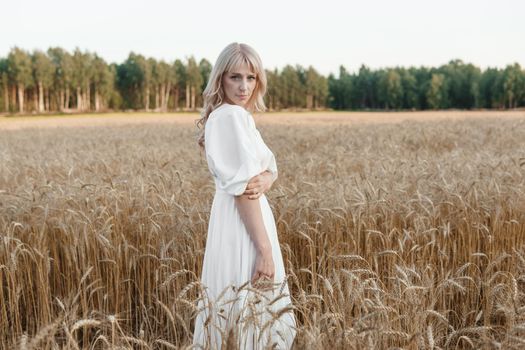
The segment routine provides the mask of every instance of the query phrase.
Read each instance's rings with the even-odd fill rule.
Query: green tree
[[[89,101],[86,96],[88,95],[87,88],[90,82],[91,69],[89,65],[90,65],[89,54],[81,52],[80,49],[76,48],[73,54],[72,59],[73,72],[72,77],[72,85],[75,89],[76,93],[76,107],[77,111],[84,111],[89,109]]]
[[[49,90],[53,82],[54,68],[53,64],[50,58],[43,52],[39,50],[35,50],[32,55],[33,73],[34,78],[37,84],[38,92],[38,112],[42,112],[45,110],[49,110]],[[46,95],[48,97],[46,100],[47,103],[43,103]]]
[[[301,107],[305,99],[303,97],[303,93],[301,90],[302,86],[299,73],[297,69],[290,65],[286,65],[283,69],[280,75],[283,90],[282,103],[282,107],[287,108],[297,107]]]
[[[109,95],[107,97],[107,107],[114,110],[123,108],[123,99],[121,94],[116,85],[118,80],[117,74],[118,70],[118,64],[114,63],[110,63],[108,67],[111,75],[113,79],[111,83],[112,87],[111,87]]]
[[[192,55],[188,60],[187,64],[187,68],[186,95],[186,109],[196,110],[196,95],[202,93],[201,89],[203,82],[203,78],[200,72],[199,67],[196,62],[195,58]]]
[[[316,109],[320,107],[326,107],[326,103],[329,92],[328,91],[328,79],[321,75],[318,75],[318,77],[316,81],[314,92],[314,101],[313,105],[314,109]]]
[[[446,105],[446,99],[447,101],[446,95],[447,91],[445,83],[445,78],[443,74],[438,73],[434,73],[431,77],[429,88],[427,94],[427,98],[430,108],[435,109],[444,108]]]
[[[377,86],[376,81],[380,74],[379,72],[372,72],[368,67],[363,64],[359,67],[358,75],[353,79],[355,80],[354,99],[358,102],[355,104],[361,108],[374,108],[376,104],[376,98],[377,92],[373,91]]]
[[[314,98],[316,85],[317,75],[318,75],[314,68],[311,66],[309,66],[305,73],[305,88],[306,96],[305,104],[307,109],[312,109],[313,107]]]
[[[382,98],[384,102],[386,109],[394,108],[395,109],[401,108],[403,101],[403,91],[401,77],[395,69],[387,69],[382,75],[380,80],[380,84],[382,92]]]
[[[419,108],[418,103],[418,83],[416,78],[411,72],[411,71],[404,68],[398,70],[401,77],[401,83],[403,94],[402,108],[409,109],[414,109]]]
[[[452,60],[446,65],[439,68],[438,71],[444,75],[446,81],[448,102],[451,107],[466,109],[476,107],[479,102],[479,79],[481,75],[480,69],[475,67],[471,64],[465,64],[462,60],[456,59],[457,60]]]
[[[149,84],[152,88],[154,93],[154,109],[158,111],[160,110],[160,96],[159,87],[161,79],[161,75],[159,71],[158,63],[155,59],[151,58],[150,57],[147,61],[151,74],[151,76],[149,79]],[[146,81],[145,79],[144,82]],[[149,92],[149,87],[148,90]]]
[[[95,54],[92,63],[92,67],[93,73],[92,78],[92,82],[94,94],[95,111],[99,111],[103,109],[106,109],[113,94],[115,78],[114,72],[106,62],[101,58]]]
[[[8,60],[4,58],[0,58],[0,92],[1,90],[0,99],[1,97],[3,103],[1,104],[3,107],[4,112],[9,112],[9,91],[8,68]]]
[[[180,102],[181,96],[185,96],[181,93],[185,90],[187,79],[187,72],[186,68],[184,64],[180,59],[176,59],[172,66],[172,72],[173,70],[176,77],[176,82],[174,88],[174,96],[175,94],[174,102],[174,106],[175,110],[179,110],[180,106]]]
[[[511,65],[507,65],[503,73],[503,83],[504,105],[509,108],[516,108],[525,95],[525,77],[523,72],[518,62]]]
[[[342,110],[349,109],[357,105],[360,97],[355,97],[354,86],[356,79],[348,73],[345,67],[342,64],[339,68],[339,76],[337,79],[331,74],[329,75],[327,84],[328,93],[330,97],[329,104],[332,108]]]
[[[175,82],[174,79],[174,73],[170,65],[163,61],[159,61],[155,66],[154,73],[155,89],[155,93],[156,109],[162,111],[167,111],[168,106],[171,87]]]
[[[136,64],[138,69],[140,70],[142,79],[140,83],[142,93],[143,105],[146,111],[150,110],[151,89],[156,90],[154,88],[156,84],[154,73],[156,69],[157,61],[153,58],[149,58],[147,59],[140,55],[137,55],[135,59]]]
[[[73,72],[74,68],[71,54],[59,47],[53,47],[48,49],[47,53],[51,60],[54,66],[53,89],[55,91],[58,108],[58,110],[62,111],[70,108],[70,90],[72,83]]]
[[[17,47],[14,47],[10,52],[8,56],[8,72],[10,77],[17,87],[18,104],[20,113],[24,113],[24,101],[25,89],[33,83],[31,58],[28,52]]]
[[[200,88],[200,91],[204,91],[209,79],[209,77],[211,73],[212,68],[212,64],[207,60],[203,58],[203,59],[200,60],[199,65],[199,70],[202,77],[202,84]],[[201,93],[197,96],[201,99],[198,102],[199,105],[202,105],[201,97]]]
[[[432,74],[429,68],[423,67],[416,68],[411,66],[408,70],[413,77],[415,78],[416,82],[416,89],[417,99],[415,107],[417,109],[429,109],[427,98],[427,93],[429,89]]]
[[[274,110],[282,108],[282,101],[284,94],[284,90],[282,82],[282,78],[278,69],[274,68],[272,71],[266,70],[267,80],[267,92],[265,97],[266,101],[265,102],[267,106],[270,110]]]
[[[123,107],[127,109],[131,108],[135,109],[142,108],[143,104],[145,109],[147,101],[149,109],[149,95],[147,79],[146,60],[142,55],[131,52],[125,62],[117,66],[117,87],[121,94]]]

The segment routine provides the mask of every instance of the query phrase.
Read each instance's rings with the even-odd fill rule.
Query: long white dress
[[[266,145],[255,125],[252,115],[241,106],[224,103],[216,108],[209,116],[205,126],[205,153],[209,169],[214,179],[216,189],[211,208],[201,281],[205,289],[199,300],[199,310],[195,322],[193,345],[197,348],[217,349],[226,348],[226,340],[234,341],[234,347],[241,349],[261,349],[265,348],[290,349],[296,333],[296,323],[293,311],[273,214],[264,193],[258,200],[261,208],[264,223],[272,248],[272,255],[275,267],[275,289],[263,292],[252,287],[250,283],[255,267],[256,249],[236,207],[234,195],[239,195],[244,192],[250,178],[266,170],[270,171],[275,179],[278,173],[274,155]]]

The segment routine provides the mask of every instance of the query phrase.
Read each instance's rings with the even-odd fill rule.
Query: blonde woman
[[[267,83],[265,72],[258,54],[247,44],[231,43],[221,52],[211,72],[209,80],[203,93],[204,103],[201,118],[198,123],[202,128],[198,144],[204,149],[209,170],[213,176],[216,190],[211,209],[201,280],[204,289],[199,300],[199,309],[195,322],[193,343],[197,347],[217,349],[233,346],[243,349],[260,349],[273,346],[278,349],[290,349],[295,335],[295,320],[278,239],[274,216],[264,193],[270,189],[278,174],[274,155],[264,142],[256,126],[251,113],[256,111],[261,112],[266,109],[263,99]]]

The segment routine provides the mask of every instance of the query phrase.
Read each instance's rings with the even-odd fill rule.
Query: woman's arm
[[[239,196],[235,196],[235,203],[239,211],[241,218],[244,223],[249,234],[257,250],[257,255],[255,269],[252,279],[252,283],[264,275],[273,281],[275,270],[272,254],[272,248],[264,223],[259,200],[251,200],[247,195],[241,195]]]
[[[271,247],[263,220],[260,204],[258,200],[250,200],[245,194],[240,196],[235,196],[235,201],[241,217],[251,238],[259,252],[264,252],[270,249]]]

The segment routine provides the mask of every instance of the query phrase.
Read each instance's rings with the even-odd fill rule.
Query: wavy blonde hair
[[[256,75],[256,85],[252,94],[245,107],[250,113],[267,111],[263,98],[267,90],[267,77],[260,58],[256,51],[253,48],[246,44],[234,42],[225,47],[219,55],[215,64],[212,69],[207,85],[203,92],[203,107],[201,111],[201,118],[197,120],[197,126],[200,130],[197,141],[202,150],[205,146],[204,141],[204,133],[207,120],[210,113],[224,102],[224,92],[222,84],[222,79],[224,74],[235,70],[246,63]]]

